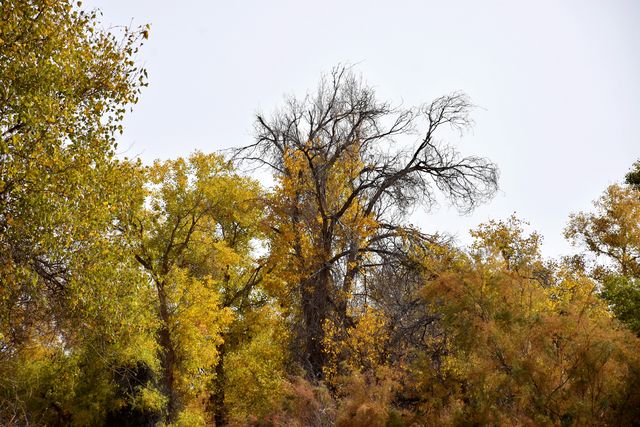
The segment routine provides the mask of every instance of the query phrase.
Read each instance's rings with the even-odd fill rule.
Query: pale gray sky
[[[284,94],[303,94],[314,87],[321,73],[340,63],[358,63],[357,68],[382,98],[414,105],[460,89],[468,94],[481,109],[474,111],[475,131],[458,141],[461,151],[489,157],[501,167],[501,191],[492,202],[463,217],[445,206],[430,214],[417,211],[413,221],[427,232],[444,231],[457,235],[461,243],[468,243],[467,230],[490,218],[505,218],[514,212],[544,235],[544,254],[554,256],[572,251],[561,235],[570,212],[587,209],[607,185],[620,180],[640,153],[640,0],[422,1],[241,1],[89,0],[83,7],[102,9],[104,25],[151,23],[151,35],[139,58],[149,70],[149,85],[128,121],[119,147],[129,147],[128,156],[139,155],[145,162],[188,155],[193,150],[211,151],[251,143],[254,113],[268,113],[281,104]]]

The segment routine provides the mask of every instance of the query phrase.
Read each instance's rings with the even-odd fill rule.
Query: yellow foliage
[[[388,337],[386,317],[382,311],[366,305],[358,315],[350,314],[354,321],[354,326],[347,328],[337,327],[335,323],[328,319],[325,323],[325,329],[324,346],[328,360],[325,368],[325,377],[328,383],[335,386],[339,384],[345,372],[349,374],[356,372],[375,371],[386,363],[386,349]]]
[[[177,384],[183,395],[193,398],[201,392],[215,374],[214,368],[218,360],[218,354],[217,347],[223,342],[222,333],[226,330],[233,320],[234,316],[231,310],[220,306],[220,296],[215,288],[211,279],[206,278],[202,280],[190,277],[185,269],[173,269],[166,278],[165,284],[168,298],[172,303],[173,308],[169,318],[169,326],[179,362]]]
[[[288,333],[282,320],[277,313],[266,307],[244,320],[243,324],[235,326],[246,328],[240,343],[226,356],[225,365],[228,386],[225,393],[225,402],[230,410],[230,417],[234,423],[242,423],[254,418],[258,418],[268,415],[281,405],[285,395],[285,369],[286,355],[285,351],[288,340]]]

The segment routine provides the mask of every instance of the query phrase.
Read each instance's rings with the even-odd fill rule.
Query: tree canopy
[[[136,103],[146,82],[146,72],[135,60],[150,27],[102,29],[97,15],[68,0],[0,1],[0,395],[0,424],[10,426],[195,426],[218,425],[326,426],[503,425],[636,425],[640,417],[640,202],[636,162],[624,183],[608,186],[591,211],[572,214],[564,234],[581,252],[555,260],[542,256],[540,235],[518,217],[488,220],[470,232],[474,242],[463,248],[448,234],[416,228],[407,220],[414,209],[428,210],[440,199],[466,213],[491,199],[498,187],[498,167],[484,156],[468,155],[444,139],[450,131],[464,133],[472,124],[472,103],[464,93],[453,93],[409,109],[383,101],[351,67],[337,67],[321,78],[317,89],[304,97],[291,97],[270,116],[257,115],[253,142],[230,153],[192,153],[147,164],[118,155],[116,141],[125,113]],[[258,165],[272,174],[274,185],[265,188],[249,174],[248,167]]]

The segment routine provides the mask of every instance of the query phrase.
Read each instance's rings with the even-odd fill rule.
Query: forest
[[[255,118],[252,141],[228,151],[185,153],[184,157],[148,163],[121,155],[117,143],[126,116],[147,87],[147,72],[135,56],[149,36],[149,26],[103,29],[97,11],[86,11],[70,0],[1,0],[0,11],[0,424],[6,426],[311,426],[640,425],[640,161],[619,172],[620,182],[605,188],[590,210],[566,218],[565,236],[580,253],[549,260],[541,254],[541,236],[517,215],[488,221],[470,232],[474,243],[463,247],[447,234],[411,226],[409,215],[444,200],[464,214],[489,201],[499,188],[499,166],[481,155],[463,155],[446,137],[470,129],[474,107],[468,96],[458,91],[414,107],[398,107],[380,98],[352,66],[337,66],[321,76],[318,85]],[[261,184],[251,172],[268,173],[274,184]]]

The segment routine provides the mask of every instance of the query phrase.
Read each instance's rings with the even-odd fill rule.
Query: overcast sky
[[[211,151],[251,143],[253,119],[257,112],[268,113],[281,104],[284,94],[303,95],[315,86],[321,73],[340,63],[357,63],[356,69],[376,89],[379,97],[408,105],[419,104],[456,90],[467,92],[477,106],[474,132],[453,141],[463,153],[487,156],[501,167],[500,192],[493,200],[466,217],[444,206],[430,213],[417,209],[412,220],[426,232],[445,231],[456,235],[462,244],[469,243],[467,230],[490,218],[505,218],[514,212],[544,236],[544,255],[555,256],[573,251],[561,235],[570,212],[588,209],[607,185],[620,181],[635,159],[640,158],[640,0],[430,1],[241,1],[89,0],[82,7],[102,9],[104,26],[151,23],[151,35],[139,58],[149,71],[149,84],[128,120],[119,147],[128,149],[127,156],[139,156],[146,162],[188,155],[193,150]]]

